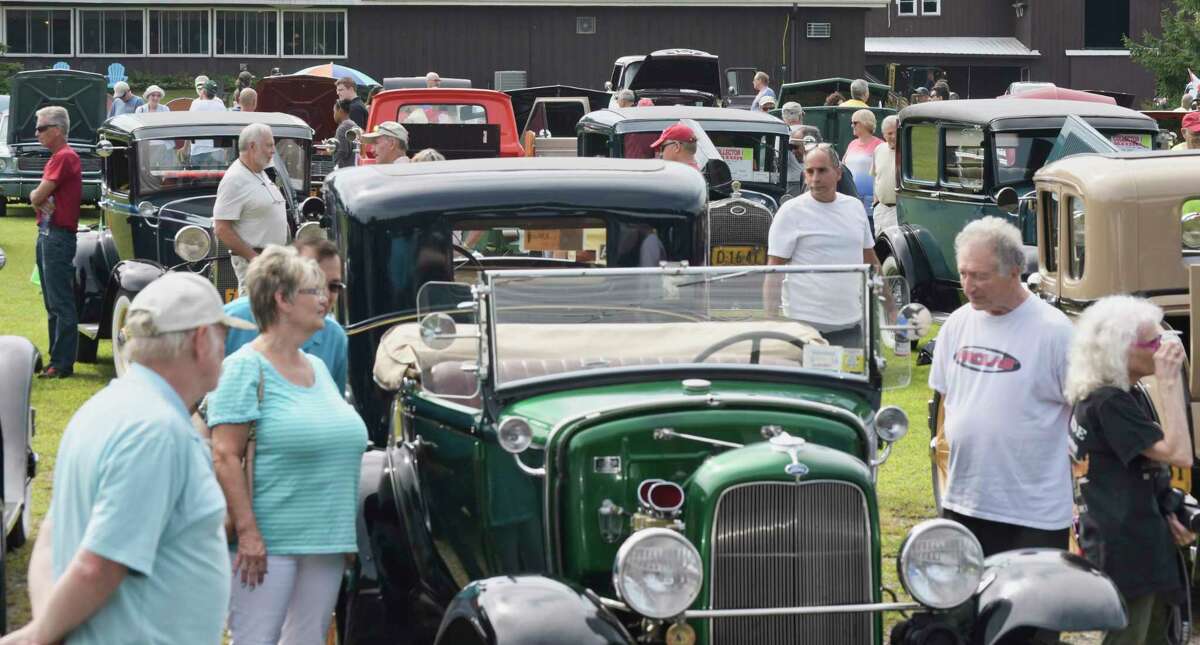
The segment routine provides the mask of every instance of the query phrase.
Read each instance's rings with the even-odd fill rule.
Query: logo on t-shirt
[[[978,346],[964,346],[955,353],[954,358],[955,362],[966,369],[987,373],[1002,373],[1018,371],[1021,367],[1020,361],[1015,357],[1002,351]]]

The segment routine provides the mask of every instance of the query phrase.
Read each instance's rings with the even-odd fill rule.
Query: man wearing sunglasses
[[[681,122],[666,128],[660,136],[650,147],[655,151],[657,156],[662,159],[687,164],[697,170],[701,170],[695,158],[697,147],[697,137],[690,127]]]
[[[348,340],[345,331],[333,316],[338,298],[345,288],[341,260],[336,244],[326,239],[306,239],[293,243],[301,256],[317,262],[326,278],[327,304],[323,329],[317,332],[302,345],[302,350],[319,358],[325,363],[340,392],[345,393],[347,378],[347,356]],[[258,330],[229,329],[225,345],[225,356],[229,356],[243,345],[252,341],[258,336]],[[255,323],[248,296],[243,296],[225,305],[225,315]]]

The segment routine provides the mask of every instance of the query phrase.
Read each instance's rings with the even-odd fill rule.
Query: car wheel
[[[120,377],[126,372],[128,365],[124,357],[124,336],[121,332],[125,322],[133,295],[127,290],[119,290],[112,307],[111,330],[113,362],[116,376]]]

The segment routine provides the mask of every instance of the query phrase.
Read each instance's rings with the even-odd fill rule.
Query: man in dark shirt
[[[68,145],[67,138],[70,129],[69,116],[65,108],[51,105],[36,111],[36,129],[38,142],[52,153],[44,169],[41,182],[31,193],[30,200],[36,212],[39,232],[36,247],[36,258],[47,315],[50,344],[50,363],[40,376],[47,378],[62,378],[72,375],[78,341],[77,318],[73,295],[73,266],[82,192],[81,162],[77,153]]]
[[[341,168],[355,165],[355,158],[353,146],[346,134],[357,125],[349,117],[351,102],[343,98],[335,102],[333,110],[334,120],[338,124],[335,134],[336,147],[332,157],[336,168]]]
[[[367,123],[368,113],[366,106],[357,95],[355,81],[350,77],[342,77],[336,83],[336,90],[338,99],[350,101],[349,114],[349,118],[360,128],[365,128]]]

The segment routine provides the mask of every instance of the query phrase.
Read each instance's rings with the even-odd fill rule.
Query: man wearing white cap
[[[203,94],[203,89],[210,79],[205,75],[200,75],[195,78],[194,83],[195,90],[198,98],[202,99],[205,98]]]
[[[209,282],[190,272],[172,272],[152,282],[131,302],[123,332],[130,369],[82,405],[64,430],[55,465],[52,501],[33,550],[28,577],[34,620],[3,642],[95,644],[122,642],[153,643],[219,643],[228,606],[230,561],[223,525],[226,508],[206,446],[192,428],[189,412],[219,381],[226,329],[252,327],[251,323],[226,316],[217,292]]]
[[[402,125],[394,121],[386,121],[377,125],[374,131],[361,137],[362,142],[374,145],[375,157],[377,164],[407,163],[411,161],[407,155],[408,143],[408,132]]]
[[[130,91],[130,86],[124,81],[120,81],[114,84],[113,100],[108,115],[110,117],[130,113],[134,113],[144,102],[142,98],[137,96]]]

